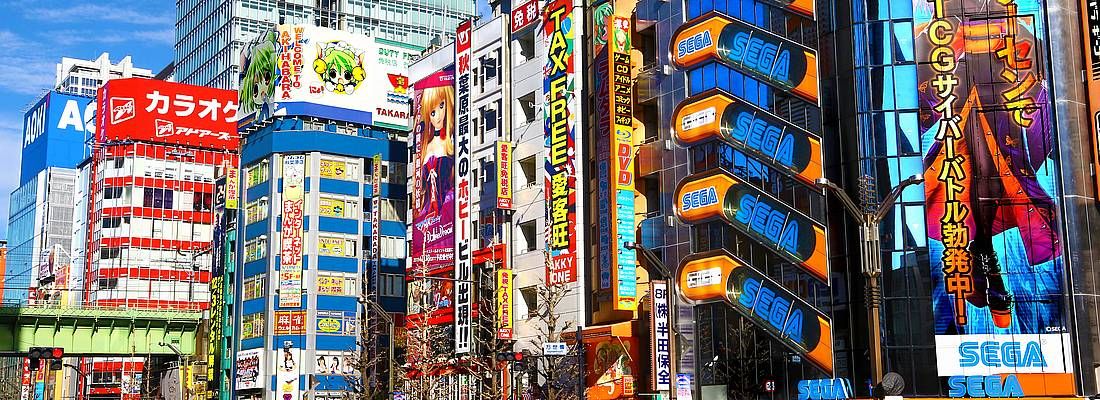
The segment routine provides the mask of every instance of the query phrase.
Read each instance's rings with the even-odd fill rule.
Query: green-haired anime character
[[[324,44],[317,44],[317,59],[313,62],[314,70],[324,83],[327,91],[340,94],[352,94],[365,79],[365,71],[362,60],[355,49],[345,42],[341,41],[332,41]]]
[[[246,113],[258,110],[270,103],[275,85],[276,32],[272,31],[257,39],[249,49],[243,53],[240,76],[239,102],[240,112]]]
[[[593,11],[592,15],[594,34],[594,43],[598,46],[602,46],[608,44],[608,19],[613,17],[614,13],[614,9],[611,1],[609,1],[596,7]]]

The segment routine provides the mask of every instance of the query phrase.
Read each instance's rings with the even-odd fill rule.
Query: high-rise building
[[[242,149],[237,273],[234,279],[233,326],[238,327],[232,348],[235,355],[234,391],[239,399],[299,399],[307,389],[317,397],[340,398],[359,385],[375,393],[388,393],[389,355],[391,320],[400,325],[404,314],[406,156],[405,143],[408,126],[407,63],[421,49],[391,41],[314,26],[286,24],[259,36],[247,47],[241,94]],[[345,372],[354,370],[355,360],[372,361],[369,381],[349,381]],[[304,68],[279,68],[279,60],[303,60]],[[359,346],[361,336],[371,345]]]
[[[178,0],[177,4],[176,49],[175,77],[178,82],[236,90],[241,66],[241,51],[262,32],[279,24],[303,24],[329,28],[425,47],[437,38],[442,44],[451,41],[456,24],[474,13],[474,1],[405,0],[383,1],[361,0],[303,0],[281,1],[269,0],[253,1],[239,0],[215,2],[198,0]]]
[[[106,82],[112,79],[136,77],[153,77],[153,71],[135,67],[130,56],[126,56],[117,63],[111,63],[108,53],[104,52],[94,60],[87,60],[65,57],[56,66],[55,86],[57,91],[63,93],[88,97],[94,97],[96,90]]]

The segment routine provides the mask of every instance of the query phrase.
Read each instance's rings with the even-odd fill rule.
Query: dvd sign
[[[130,140],[182,145],[214,149],[237,150],[239,146],[239,137],[236,131],[237,109],[237,95],[232,91],[140,78],[110,80],[99,92],[100,115],[107,115],[97,133],[97,141],[104,142]]]

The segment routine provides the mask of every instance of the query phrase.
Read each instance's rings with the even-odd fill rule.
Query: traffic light
[[[522,362],[524,357],[523,353],[519,352],[501,352],[496,354],[496,361],[503,361]]]
[[[62,366],[61,361],[64,355],[64,348],[42,347],[32,347],[28,353],[27,357],[29,361],[29,369],[33,371],[39,369],[40,365],[40,360],[45,359],[51,361],[50,370],[60,370]]]

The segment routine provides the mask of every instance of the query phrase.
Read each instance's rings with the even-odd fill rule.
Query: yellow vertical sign
[[[608,30],[610,102],[611,112],[611,155],[610,182],[614,182],[613,235],[611,264],[614,310],[637,310],[636,260],[635,250],[626,248],[624,243],[636,241],[634,217],[634,206],[635,196],[632,94],[633,82],[631,78],[631,31],[629,18],[617,15],[607,19],[610,26]]]
[[[508,269],[499,269],[495,271],[496,287],[496,294],[498,339],[509,340],[513,339],[513,290],[512,271]]]
[[[239,176],[240,172],[238,168],[234,167],[227,168],[226,181],[226,187],[225,208],[235,210],[239,208]]]
[[[497,165],[497,209],[509,210],[512,209],[512,194],[513,190],[512,183],[512,147],[510,143],[505,141],[501,141],[497,143],[496,155]]]

